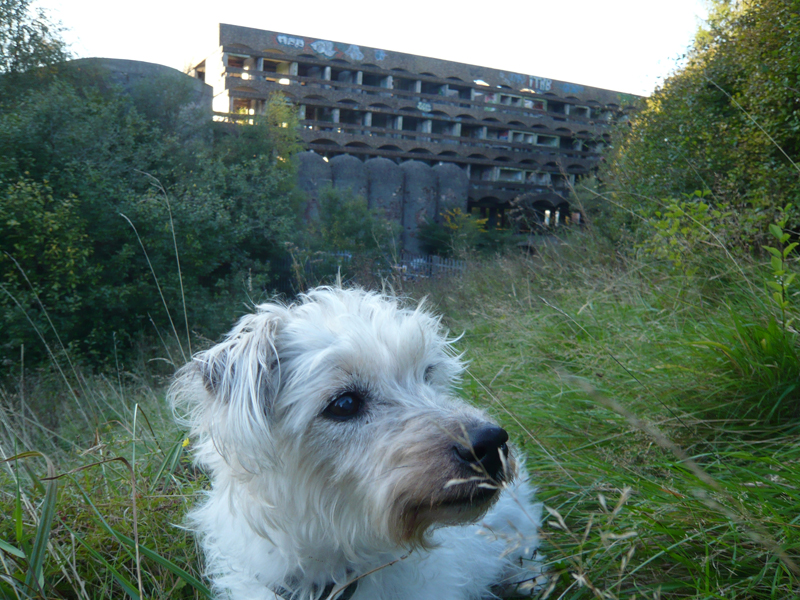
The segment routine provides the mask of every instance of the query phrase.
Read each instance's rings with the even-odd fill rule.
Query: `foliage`
[[[39,9],[34,13],[31,0],[0,0],[0,74],[20,74],[38,67],[53,65],[66,59],[67,55],[64,43],[60,37],[60,27],[51,23],[45,11]]]
[[[707,27],[698,33],[685,65],[645,102],[644,108],[624,127],[624,135],[616,141],[604,177],[619,201],[631,209],[648,214],[662,208],[661,198],[679,198],[696,190],[710,190],[710,198],[718,210],[747,216],[741,241],[746,249],[761,247],[768,223],[786,202],[797,204],[800,148],[800,37],[786,32],[800,32],[800,12],[797,0],[749,0],[736,3],[720,1],[713,3]]]
[[[446,210],[441,214],[438,221],[431,221],[420,227],[418,234],[423,248],[426,253],[447,257],[454,256],[462,256],[469,253],[476,252],[484,254],[491,254],[503,251],[508,248],[513,241],[511,232],[500,228],[491,228],[487,226],[488,219],[477,218],[473,214],[467,213],[458,208]]]
[[[542,537],[552,599],[707,598],[784,599],[800,594],[796,522],[800,507],[797,335],[778,318],[778,306],[759,283],[773,278],[773,268],[744,259],[733,264],[717,246],[700,246],[712,284],[733,267],[737,275],[713,286],[705,279],[618,255],[612,262],[604,241],[574,230],[567,245],[545,248],[533,259],[510,255],[472,262],[461,278],[405,281],[403,293],[432,302],[452,331],[465,333],[458,343],[470,361],[461,392],[468,400],[493,413],[510,433],[518,451],[527,455],[527,466],[546,506]],[[206,483],[184,454],[189,441],[175,428],[163,399],[163,381],[149,389],[138,374],[121,371],[112,379],[83,377],[61,382],[42,382],[43,373],[29,373],[19,387],[0,387],[0,453],[19,458],[0,464],[0,527],[0,598],[51,597],[94,597],[204,598],[202,556],[188,532],[177,526]],[[46,461],[33,451],[49,456],[58,479],[58,494],[52,493]],[[796,309],[790,293],[786,320],[791,324]],[[24,587],[25,579],[41,582],[42,591]],[[56,413],[56,421],[40,424],[43,412]],[[790,253],[781,268],[795,272]]]
[[[366,199],[347,190],[341,190],[328,186],[320,191],[317,216],[306,225],[300,247],[292,248],[294,277],[301,290],[341,275],[345,279],[354,279],[366,286],[382,273],[386,273],[393,263],[399,248],[399,225],[386,219],[380,210],[368,208]]]
[[[573,231],[570,246],[548,249],[532,259],[508,258],[472,265],[462,281],[421,282],[414,295],[426,294],[446,315],[451,330],[465,332],[463,343],[471,362],[464,390],[475,404],[490,405],[528,455],[528,463],[546,506],[543,553],[551,570],[550,598],[789,598],[800,593],[799,544],[794,525],[800,501],[796,463],[800,458],[797,374],[800,370],[797,334],[781,327],[775,303],[763,293],[764,267],[751,261],[732,262],[718,246],[699,246],[710,281],[632,259],[608,264],[598,240]]]
[[[141,83],[130,95],[108,83],[101,71],[65,67],[44,86],[32,90],[16,105],[0,113],[0,228],[0,273],[6,292],[0,298],[0,317],[4,332],[0,347],[0,360],[15,360],[23,343],[31,363],[46,355],[38,335],[28,324],[28,318],[52,341],[55,335],[70,341],[75,356],[96,364],[110,361],[115,351],[129,349],[144,335],[186,341],[193,333],[213,338],[226,329],[247,299],[269,288],[271,262],[295,236],[299,198],[294,191],[295,172],[291,158],[298,148],[294,115],[277,99],[269,106],[277,112],[249,127],[210,129],[210,123],[192,113],[191,96],[184,87],[164,91],[162,79]],[[176,315],[185,315],[182,328]]]
[[[50,67],[67,59],[69,55],[60,34],[61,28],[50,21],[45,11],[41,8],[34,12],[32,0],[0,0],[0,104],[18,97],[20,88],[26,88],[38,78],[30,72],[37,68]],[[20,76],[29,73],[27,77]]]

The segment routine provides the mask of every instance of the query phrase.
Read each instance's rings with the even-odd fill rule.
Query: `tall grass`
[[[796,330],[780,326],[779,309],[769,300],[769,267],[745,260],[733,266],[727,257],[706,256],[703,270],[691,277],[673,273],[663,265],[617,257],[590,237],[579,235],[564,245],[550,247],[533,260],[501,259],[474,268],[464,280],[424,286],[456,332],[465,332],[464,344],[472,361],[464,390],[474,403],[493,406],[498,418],[514,431],[549,513],[543,530],[552,577],[549,598],[800,598],[800,394],[797,390],[800,365]]]
[[[781,319],[764,283],[771,270],[765,265],[709,255],[695,275],[676,274],[656,263],[621,257],[589,235],[578,234],[564,243],[551,245],[534,258],[517,256],[473,262],[463,278],[393,283],[402,292],[416,297],[429,296],[455,333],[465,333],[461,343],[471,364],[461,393],[473,403],[489,407],[511,432],[547,508],[543,534],[551,584],[542,594],[550,598],[790,598],[800,596],[800,463],[797,334],[790,319]],[[78,371],[62,376],[45,371],[9,380],[0,400],[0,598],[204,598],[209,593],[202,579],[202,559],[191,536],[179,527],[184,513],[206,481],[189,463],[185,435],[175,428],[163,402],[164,383],[130,371],[86,378]]]

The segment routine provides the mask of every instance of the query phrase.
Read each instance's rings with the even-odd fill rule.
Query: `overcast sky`
[[[636,94],[649,94],[675,67],[708,12],[702,0],[522,0],[484,1],[404,0],[391,3],[372,0],[324,1],[319,0],[242,2],[195,0],[138,0],[134,2],[111,2],[107,0],[41,0],[37,2],[67,29],[64,35],[75,55],[134,59],[164,64],[181,70],[212,51],[217,41],[215,29],[220,22],[445,59]]]

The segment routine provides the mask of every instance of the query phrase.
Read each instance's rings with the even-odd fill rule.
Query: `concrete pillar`
[[[332,182],[334,187],[344,192],[348,190],[353,194],[362,197],[367,203],[368,193],[368,181],[367,172],[364,164],[357,157],[346,155],[340,155],[330,159],[329,163],[330,165]]]
[[[422,127],[421,132],[426,133],[431,133],[432,131],[432,121],[431,119],[427,119],[423,121],[422,122]]]
[[[365,112],[363,118],[363,125],[368,127],[372,126],[372,112]]]
[[[426,164],[413,160],[402,163],[399,167],[404,174],[403,219],[403,246],[405,250],[418,254],[422,252],[422,248],[417,236],[419,227],[434,219],[436,207],[437,185],[436,173]]]
[[[386,82],[386,88],[389,89],[393,89],[393,77],[392,75],[388,75],[385,80]]]
[[[339,108],[336,108],[332,109],[333,122],[335,123],[339,123],[340,121],[340,110]]]
[[[417,79],[414,83],[414,92],[419,94],[422,90],[422,81]]]
[[[355,83],[358,85],[363,85],[363,73],[362,71],[358,71],[356,72]]]
[[[481,126],[479,132],[479,139],[487,139],[488,130],[487,126]]]
[[[460,122],[457,122],[453,124],[452,131],[451,135],[459,137],[461,136],[461,128],[462,126]]]
[[[403,117],[404,116],[400,115],[396,117],[395,118],[394,129],[398,130],[402,130],[403,126]]]
[[[372,209],[380,209],[388,220],[402,225],[403,211],[404,181],[403,171],[391,160],[381,157],[376,157],[366,161],[365,166],[368,182],[368,206]]]
[[[305,105],[300,104],[298,108],[298,119],[301,120],[305,120],[306,118],[306,105]]]
[[[318,215],[318,206],[319,192],[327,185],[331,185],[332,181],[331,169],[328,162],[312,151],[307,151],[296,154],[294,159],[297,163],[298,170],[297,182],[298,188],[304,192],[307,201],[304,211],[305,219],[316,219]]]
[[[298,74],[298,68],[299,66],[297,62],[292,62],[290,65],[289,71],[289,75],[293,76],[297,76]]]
[[[331,67],[329,66],[325,66],[327,67],[324,67],[323,75],[322,79],[325,80],[330,81],[332,72],[331,71]]]

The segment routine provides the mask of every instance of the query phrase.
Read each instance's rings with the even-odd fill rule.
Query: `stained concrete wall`
[[[432,169],[436,176],[437,180],[437,190],[435,218],[437,222],[441,222],[441,214],[447,211],[459,208],[463,211],[467,210],[465,200],[468,196],[469,190],[469,178],[465,171],[451,163],[435,165]]]
[[[348,190],[354,194],[367,199],[368,193],[367,173],[364,167],[364,163],[354,156],[348,155],[340,155],[330,159],[331,174],[333,186],[337,189],[344,191]]]
[[[298,166],[298,173],[297,186],[306,194],[307,202],[304,215],[308,219],[318,218],[319,194],[322,189],[332,184],[332,177],[330,165],[319,155],[312,151],[308,151],[297,154],[296,158]]]
[[[465,211],[467,207],[469,183],[466,173],[454,164],[443,164],[432,167],[418,161],[408,161],[399,165],[386,158],[376,157],[363,162],[351,155],[338,155],[327,162],[312,150],[297,155],[298,167],[298,187],[307,195],[306,218],[313,219],[318,217],[318,201],[321,190],[330,185],[339,190],[349,191],[366,199],[369,207],[381,210],[386,218],[402,226],[402,243],[406,252],[421,253],[421,247],[417,234],[419,227],[428,222],[439,219],[440,213],[457,207]]]
[[[398,224],[402,223],[403,207],[404,175],[397,164],[388,159],[381,157],[368,159],[364,164],[367,175],[369,188],[368,193],[368,203],[370,208],[376,208],[384,211],[387,219]]]
[[[423,163],[414,160],[401,163],[400,168],[404,174],[403,215],[403,233],[402,238],[403,248],[409,252],[420,253],[421,249],[417,235],[418,229],[426,223],[434,219],[436,214],[437,178],[431,167]]]

